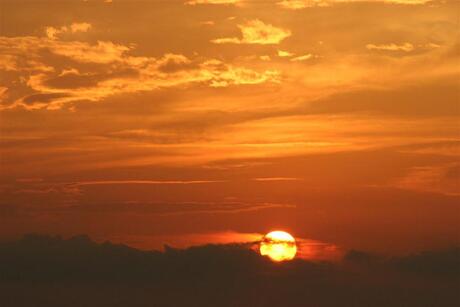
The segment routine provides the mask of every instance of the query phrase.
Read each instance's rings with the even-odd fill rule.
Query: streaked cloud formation
[[[279,74],[276,70],[255,71],[249,68],[227,64],[217,59],[205,59],[196,57],[192,60],[181,54],[167,53],[160,57],[131,56],[129,53],[135,49],[132,45],[117,44],[110,41],[99,41],[94,44],[78,41],[58,40],[57,35],[71,29],[71,33],[87,31],[90,27],[90,23],[80,23],[58,29],[48,27],[46,31],[47,37],[0,37],[0,49],[5,54],[2,61],[5,70],[18,72],[25,69],[31,71],[27,78],[27,84],[34,93],[16,100],[4,101],[3,108],[21,106],[27,109],[61,109],[65,104],[77,101],[98,101],[107,97],[120,94],[156,90],[169,87],[186,86],[193,84],[206,84],[211,87],[225,87],[234,85],[257,84],[267,82],[276,82]],[[106,65],[106,70],[96,72],[92,71],[82,72],[77,68],[70,69],[53,67],[50,58],[42,55],[43,50],[81,64]],[[25,60],[28,65],[18,65]]]

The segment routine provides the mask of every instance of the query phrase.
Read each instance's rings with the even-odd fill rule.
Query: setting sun
[[[268,256],[271,260],[276,261],[284,261],[291,260],[295,257],[297,250],[296,242],[293,236],[286,232],[282,231],[272,231],[264,236],[260,244],[260,252],[262,256]]]

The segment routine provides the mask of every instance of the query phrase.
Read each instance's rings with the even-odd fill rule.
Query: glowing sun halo
[[[297,251],[296,243],[294,237],[288,233],[283,231],[272,231],[264,236],[260,244],[260,252],[262,256],[268,256],[271,260],[279,262],[280,261],[292,260],[295,256]]]

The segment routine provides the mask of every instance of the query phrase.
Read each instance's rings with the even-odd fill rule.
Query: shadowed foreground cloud
[[[199,246],[181,250],[166,246],[164,252],[153,251],[149,252],[109,243],[97,244],[84,235],[66,240],[56,237],[29,235],[18,241],[0,244],[0,293],[6,306],[79,306],[83,304],[91,306],[105,305],[116,306],[368,306],[455,306],[459,303],[460,248],[429,252],[397,258],[386,258],[357,251],[349,251],[341,262],[333,263],[296,260],[286,263],[273,263],[257,254],[250,248],[253,243]]]

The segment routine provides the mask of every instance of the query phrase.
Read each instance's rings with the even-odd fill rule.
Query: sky
[[[159,249],[165,244],[180,247],[210,243],[249,242],[274,229],[286,230],[304,244],[303,255],[333,253],[342,250],[356,249],[387,254],[400,254],[459,245],[460,167],[460,43],[459,39],[460,7],[459,1],[399,0],[196,0],[146,1],[62,0],[2,0],[0,10],[0,239],[5,240],[36,232],[67,237],[85,233],[95,240],[122,243],[142,249]]]

